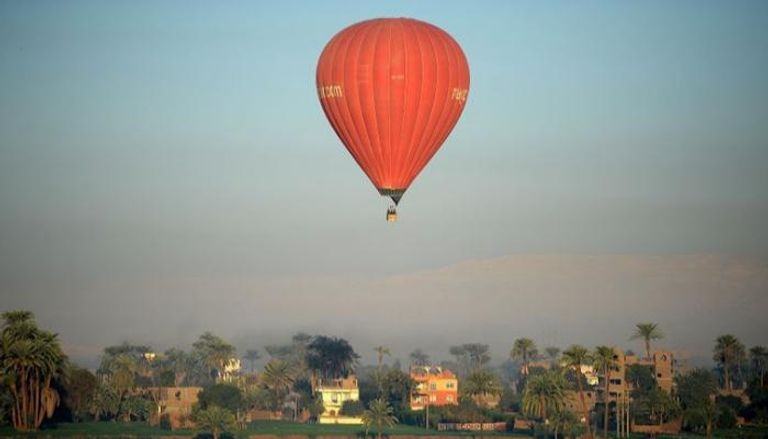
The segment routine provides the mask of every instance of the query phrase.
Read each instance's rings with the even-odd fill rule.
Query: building
[[[670,352],[666,351],[653,352],[650,358],[641,358],[633,354],[626,354],[618,349],[614,349],[614,359],[618,364],[611,372],[609,387],[609,397],[611,401],[615,401],[619,398],[625,397],[632,389],[631,384],[626,381],[627,369],[633,365],[641,365],[649,368],[655,377],[659,387],[666,392],[671,392],[673,388],[675,369],[674,355]],[[599,393],[604,391],[604,380],[598,388]]]
[[[151,393],[154,400],[157,404],[157,411],[151,419],[152,424],[158,424],[161,418],[167,417],[173,429],[194,427],[194,424],[190,418],[193,405],[198,402],[198,395],[202,389],[201,387],[157,387],[148,389]]]
[[[652,368],[658,384],[661,389],[668,393],[671,393],[674,383],[674,377],[675,373],[674,364],[675,364],[672,352],[662,351],[652,353],[652,358],[647,359],[645,363],[641,360],[637,364],[646,364]]]
[[[348,401],[359,401],[359,391],[357,378],[352,374],[346,378],[336,379],[313,379],[312,386],[314,394],[319,397],[322,402],[325,411],[318,417],[318,423],[323,424],[362,424],[362,418],[358,416],[344,416],[340,414],[344,403]]]
[[[427,405],[433,406],[454,405],[458,405],[458,380],[455,374],[449,370],[441,367],[433,366],[412,366],[410,372],[410,376],[416,383],[416,390],[414,395],[412,395],[410,405],[412,410],[422,410]]]

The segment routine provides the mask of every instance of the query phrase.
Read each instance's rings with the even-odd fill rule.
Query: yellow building
[[[357,425],[362,424],[362,418],[358,416],[344,416],[340,414],[345,401],[359,401],[359,391],[357,379],[353,374],[348,377],[340,379],[317,379],[313,380],[313,391],[321,400],[325,411],[318,417],[318,423],[323,424],[353,424]]]

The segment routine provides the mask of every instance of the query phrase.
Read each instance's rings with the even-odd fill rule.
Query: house
[[[422,410],[427,405],[433,406],[454,405],[458,405],[458,380],[455,374],[449,370],[441,367],[433,366],[412,366],[410,372],[410,376],[416,383],[416,389],[415,393],[411,398],[410,405],[412,410]]]
[[[198,394],[202,391],[202,387],[156,387],[147,389],[150,393],[157,406],[157,411],[151,418],[151,423],[157,425],[162,417],[167,417],[173,429],[193,427],[194,425],[190,418],[193,405],[198,402]]]
[[[634,365],[641,365],[650,368],[656,379],[658,386],[666,392],[670,393],[673,387],[675,370],[674,353],[665,351],[653,352],[650,358],[641,358],[631,354],[626,354],[618,349],[614,349],[614,355],[617,365],[611,372],[609,387],[609,397],[613,401],[631,391],[631,386],[626,380],[627,367]],[[603,386],[601,385],[598,390],[603,392]]]
[[[352,424],[357,425],[362,424],[362,418],[359,416],[344,416],[340,414],[345,401],[359,401],[359,393],[358,382],[356,376],[351,375],[345,378],[333,379],[323,379],[319,378],[313,379],[312,386],[313,392],[322,402],[324,410],[318,419],[318,423],[323,424]]]

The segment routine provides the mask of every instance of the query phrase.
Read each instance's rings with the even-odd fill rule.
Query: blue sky
[[[152,278],[196,276],[213,281],[247,275],[382,275],[414,272],[469,260],[516,254],[667,254],[709,253],[768,258],[768,3],[760,1],[531,2],[372,2],[5,1],[0,2],[0,297],[11,306],[40,307],[55,286],[70,285],[77,292],[104,278],[136,286]],[[319,52],[336,31],[354,22],[378,16],[408,16],[431,22],[451,33],[464,49],[472,71],[468,105],[453,134],[402,200],[399,224],[387,225],[383,219],[386,206],[329,128],[314,94],[314,70]]]

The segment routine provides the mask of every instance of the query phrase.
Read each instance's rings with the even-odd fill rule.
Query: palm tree
[[[54,381],[63,375],[66,367],[66,357],[62,351],[56,334],[39,329],[33,319],[33,313],[26,311],[10,311],[2,314],[3,322],[0,338],[0,374],[9,388],[13,402],[11,410],[11,420],[15,429],[23,431],[37,429],[45,418],[51,416],[59,401],[59,396],[54,386]]]
[[[410,361],[412,366],[425,366],[429,364],[430,356],[424,352],[420,349],[416,349],[409,354]]]
[[[533,340],[524,337],[515,340],[510,355],[512,359],[519,360],[522,362],[522,366],[521,371],[522,375],[527,376],[529,371],[528,369],[531,358],[535,357],[539,353]]]
[[[497,396],[501,394],[501,386],[496,375],[488,371],[479,370],[469,375],[463,382],[462,392],[466,395],[475,400],[478,405],[482,407],[487,406],[489,397]]]
[[[642,338],[645,343],[646,357],[651,358],[651,348],[650,344],[651,340],[663,339],[664,335],[657,323],[649,323],[636,323],[636,330],[631,339],[635,339]]]
[[[574,437],[578,437],[573,432],[579,423],[578,419],[576,417],[571,411],[565,409],[554,411],[551,418],[550,427],[553,429],[554,439],[558,439],[558,433],[562,431],[564,437],[568,437],[569,433]]]
[[[754,346],[749,351],[751,362],[755,375],[757,375],[761,388],[765,387],[765,383],[764,380],[768,366],[768,350],[763,346]]]
[[[658,425],[660,425],[678,415],[680,410],[678,402],[669,394],[660,388],[656,388],[642,395],[633,400],[631,404],[637,412],[646,414],[650,420]]]
[[[277,406],[274,408],[277,412],[285,397],[290,391],[295,381],[295,371],[289,362],[281,360],[272,360],[266,365],[263,377],[264,383],[267,387],[275,393]]]
[[[374,348],[374,350],[377,354],[377,364],[376,379],[378,387],[379,396],[381,396],[383,389],[383,375],[382,371],[383,363],[384,356],[388,356],[391,355],[390,350],[386,347],[382,345]]]
[[[374,350],[377,354],[377,366],[380,371],[381,369],[383,364],[383,360],[385,356],[390,356],[391,354],[390,349],[384,346],[378,346],[374,348]]]
[[[162,359],[162,364],[174,373],[174,385],[177,387],[181,385],[188,374],[190,358],[188,354],[182,350],[174,348],[170,348],[164,352]]]
[[[363,423],[366,427],[365,434],[366,438],[368,436],[368,432],[371,427],[375,427],[377,439],[381,439],[382,430],[386,428],[391,428],[398,422],[397,418],[393,415],[393,409],[386,400],[380,399],[376,399],[369,404],[369,408],[362,414]]]
[[[10,377],[10,391],[15,403],[12,409],[12,422],[15,429],[24,431],[30,429],[29,420],[29,381],[28,377],[31,370],[37,366],[34,342],[26,339],[14,340],[7,334],[3,334],[0,353],[2,360],[2,375]]]
[[[133,357],[123,354],[115,358],[111,365],[110,381],[114,388],[121,394],[129,391],[134,387],[135,377],[138,366],[135,359]]]
[[[722,366],[724,375],[724,388],[728,391],[732,391],[732,386],[730,372],[732,367],[741,363],[745,357],[745,348],[738,338],[730,334],[720,335],[716,340],[716,344],[714,351],[713,359]]]
[[[299,366],[302,370],[305,369],[305,360],[306,350],[308,345],[312,339],[312,336],[304,332],[300,332],[295,334],[292,338],[293,355],[293,359]]]
[[[552,370],[548,370],[543,373],[532,376],[528,379],[522,397],[522,406],[523,410],[527,415],[540,418],[545,424],[550,413],[559,411],[565,405],[565,392],[566,384],[562,375],[556,371]]]
[[[105,383],[99,383],[89,405],[89,411],[93,416],[95,421],[99,421],[101,417],[111,413],[117,413],[119,409],[119,400],[116,391],[109,385]]]
[[[611,371],[618,366],[618,360],[615,352],[615,348],[607,346],[597,346],[593,355],[593,364],[595,368],[602,373],[604,378],[603,401],[603,412],[604,417],[603,422],[603,437],[607,439],[608,431],[610,396],[609,392],[611,377]]]
[[[4,320],[3,327],[3,332],[6,333],[11,332],[26,325],[36,326],[34,322],[34,315],[32,312],[24,310],[18,310],[16,311],[7,311],[2,314],[2,319]]]
[[[462,376],[468,372],[468,358],[466,350],[463,346],[458,345],[454,346],[450,346],[449,351],[450,355],[454,356],[456,360],[457,373]]]
[[[347,340],[334,337],[316,336],[307,347],[306,358],[306,362],[308,369],[312,371],[315,378],[335,379],[345,377],[354,371],[354,364],[359,357],[351,346]]]
[[[718,408],[714,399],[707,398],[703,404],[703,406],[700,411],[703,416],[705,420],[705,434],[707,439],[713,438],[713,429],[716,419],[718,415]]]
[[[582,365],[592,364],[592,359],[590,353],[585,347],[578,345],[572,345],[568,350],[564,351],[562,356],[565,367],[575,370],[578,391],[583,415],[586,421],[587,438],[592,438],[590,415],[589,410],[586,404],[582,380]]]
[[[218,439],[223,432],[230,432],[237,429],[237,424],[234,415],[228,410],[212,405],[206,409],[198,412],[195,417],[195,422],[198,430],[206,432],[210,432],[214,439]]]
[[[64,375],[66,367],[65,355],[62,352],[56,335],[46,331],[40,331],[38,335],[38,351],[40,368],[36,370],[33,380],[33,387],[37,392],[36,398],[38,405],[35,420],[35,428],[39,428],[43,420],[52,416],[55,409],[59,404],[60,397],[57,391],[53,388],[52,383],[53,379]]]
[[[128,395],[135,385],[135,377],[138,367],[136,359],[130,355],[124,354],[120,354],[111,362],[110,379],[110,383],[117,393],[120,404],[120,410],[126,421],[130,421],[131,415],[131,408],[130,404],[125,403]]]
[[[249,349],[251,350],[247,350],[243,358],[249,362],[250,370],[252,374],[255,370],[255,362],[262,357],[261,356],[261,355],[257,349]]]
[[[210,376],[213,377],[215,372],[217,378],[223,376],[224,372],[226,366],[236,354],[236,348],[225,341],[221,338],[209,332],[204,332],[193,345],[193,347],[208,369]]]
[[[557,347],[546,347],[545,351],[550,360],[551,364],[553,367],[557,365],[557,363],[561,349]]]
[[[462,345],[462,346],[468,358],[471,371],[477,371],[481,369],[489,362],[491,358],[489,354],[489,345],[477,343],[470,343]]]
[[[688,419],[692,418],[704,421],[706,437],[711,438],[715,419],[719,411],[719,407],[716,406],[715,400],[718,393],[719,385],[714,373],[708,369],[694,369],[686,373],[676,376],[675,379],[676,394],[681,404],[684,409],[683,413],[684,417]]]

